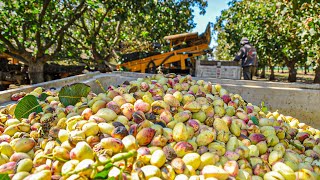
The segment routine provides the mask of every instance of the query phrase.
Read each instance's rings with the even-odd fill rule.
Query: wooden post
[[[184,70],[186,69],[185,60],[188,56],[189,55],[180,55],[180,57],[181,69]]]

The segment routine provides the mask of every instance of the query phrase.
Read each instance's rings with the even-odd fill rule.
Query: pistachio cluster
[[[239,94],[230,93],[220,85],[200,80],[192,80],[191,76],[167,75],[158,74],[151,77],[140,78],[135,81],[126,82],[118,87],[109,86],[107,92],[98,94],[91,92],[74,106],[70,105],[66,107],[59,101],[58,92],[53,90],[45,90],[49,96],[43,101],[39,101],[43,111],[39,113],[32,112],[28,118],[17,119],[14,115],[16,104],[9,105],[5,108],[0,110],[1,130],[0,141],[0,173],[7,173],[13,180],[27,179],[92,179],[104,171],[107,177],[114,177],[118,179],[189,179],[193,180],[200,179],[253,179],[308,180],[319,179],[320,168],[320,131],[299,121],[291,116],[287,116],[274,112],[267,112],[264,108],[245,102]],[[38,88],[28,94],[38,97],[45,89]],[[111,162],[111,167],[106,168]]]

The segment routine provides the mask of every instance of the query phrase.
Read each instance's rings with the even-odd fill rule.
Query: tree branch
[[[22,45],[19,41],[17,37],[18,36],[14,36],[12,37],[18,47],[19,50],[22,50],[23,49]]]
[[[94,32],[93,37],[97,37],[96,36],[99,32],[101,28],[103,22],[108,13],[108,11],[106,11],[101,18],[98,23],[98,25]]]
[[[37,56],[40,56],[41,57],[43,53],[41,42],[41,39],[40,32],[43,21],[43,16],[44,18],[47,9],[50,2],[50,0],[44,0],[42,9],[38,17],[39,20],[37,24],[38,27],[35,36],[37,47],[38,53],[37,51]]]
[[[118,21],[116,28],[116,38],[114,39],[113,44],[116,44],[120,38],[120,33],[122,22],[123,21]]]
[[[81,22],[83,26],[83,28],[87,36],[88,35],[89,37],[90,34],[84,20],[84,18],[81,18]]]
[[[72,39],[78,43],[76,44],[79,44],[83,49],[88,50],[90,49],[87,47],[80,41],[76,38],[75,38],[71,35],[67,33],[65,34]]]
[[[64,33],[63,33],[61,34],[60,35],[58,41],[57,47],[53,53],[52,56],[53,57],[61,50],[62,42],[63,44]]]
[[[70,21],[62,27],[61,28],[61,29],[57,31],[56,35],[55,35],[56,37],[52,39],[55,39],[61,35],[62,34],[64,34],[65,30],[67,30],[75,21],[81,17],[83,13],[87,10],[87,7],[85,7],[83,9],[84,4],[85,6],[85,1],[82,1],[80,5],[76,8],[75,12],[77,12],[81,9],[82,9],[79,13],[75,13],[75,14],[71,19],[70,17]],[[52,46],[55,42],[55,40],[53,40],[47,44],[44,48],[43,50],[46,50]]]
[[[8,47],[9,50],[16,50],[16,49],[13,44],[0,33],[0,40],[5,43]],[[0,29],[0,32],[2,32],[2,29]]]
[[[5,51],[4,54],[9,56],[22,62],[26,64],[28,64],[28,61],[23,58],[23,57],[18,54],[13,53],[9,51]]]
[[[27,39],[26,28],[27,30],[26,23],[28,22],[24,22],[22,26],[22,35],[23,39],[22,46],[25,50],[25,43]]]

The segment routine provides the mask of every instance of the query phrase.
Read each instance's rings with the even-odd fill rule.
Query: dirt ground
[[[304,74],[304,70],[298,70],[297,73],[297,82],[305,83],[310,84],[312,84],[315,76],[314,71],[310,71],[306,74]],[[283,73],[281,69],[279,70],[281,71],[275,70],[275,78],[274,82],[288,82],[288,70],[284,70]],[[266,76],[265,78],[261,78],[258,76],[259,77],[254,76],[253,79],[254,80],[269,81],[269,78],[271,73],[270,71],[266,71]],[[261,73],[261,71],[258,72]]]

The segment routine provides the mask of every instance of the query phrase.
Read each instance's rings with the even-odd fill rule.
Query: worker
[[[235,61],[240,61],[241,59],[241,65],[243,69],[243,78],[246,80],[252,80],[253,75],[255,75],[255,72],[258,65],[257,53],[255,47],[250,44],[248,38],[244,37],[243,37],[240,42],[241,46],[242,46],[236,56],[234,60]]]

